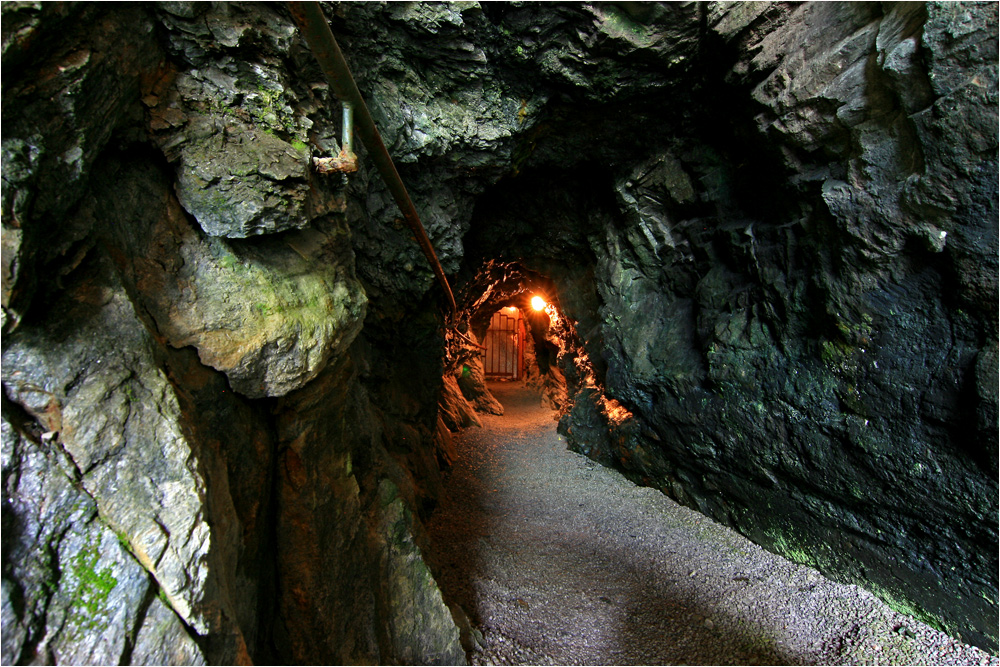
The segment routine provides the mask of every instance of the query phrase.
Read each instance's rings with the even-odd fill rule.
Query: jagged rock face
[[[313,174],[309,157],[338,151],[326,87],[287,16],[271,7],[172,3],[118,11],[109,6],[4,4],[3,359],[3,662],[186,664],[270,662],[341,664],[362,662],[455,663],[464,661],[455,625],[424,559],[428,547],[419,518],[433,505],[450,439],[435,411],[440,377],[439,316],[418,302],[412,308],[429,314],[422,326],[392,329],[407,313],[371,309],[355,270],[343,178]]]
[[[558,308],[549,385],[570,395],[562,426],[576,448],[742,531],[763,545],[857,583],[973,642],[996,649],[997,603],[997,16],[989,5],[826,3],[510,4],[326,3],[324,8],[464,307],[461,314],[478,335],[494,310],[540,288]],[[461,662],[458,631],[432,577],[421,519],[434,505],[452,429],[475,420],[460,402],[459,371],[433,276],[361,147],[359,172],[348,179],[311,172],[309,158],[337,154],[338,104],[280,4],[180,3],[132,6],[5,3],[3,10],[3,662]]]
[[[239,238],[300,228],[337,206],[311,168],[309,141],[329,153],[335,147],[324,86],[315,91],[308,84],[322,82],[298,79],[283,58],[294,58],[295,29],[284,16],[267,7],[250,9],[228,3],[212,7],[195,3],[162,3],[157,16],[169,30],[169,50],[180,63],[181,71],[167,70],[156,89],[144,98],[153,118],[151,127],[169,160],[176,163],[176,190],[179,201],[209,236]],[[255,42],[261,44],[256,58],[241,57],[240,50]]]
[[[979,5],[931,4],[870,5],[817,3],[799,6],[707,4],[700,64],[685,95],[660,99],[654,86],[645,104],[664,103],[658,124],[636,118],[647,145],[639,151],[602,122],[532,137],[534,153],[508,178],[481,196],[465,244],[470,263],[499,256],[549,276],[558,287],[557,304],[575,325],[577,358],[587,355],[604,391],[582,386],[562,424],[572,446],[744,532],[763,545],[869,587],[891,602],[984,646],[996,648],[997,368],[996,15]],[[592,120],[600,107],[580,96],[575,115]],[[609,396],[632,414],[623,422],[608,413]],[[571,380],[576,371],[571,353],[562,365]]]

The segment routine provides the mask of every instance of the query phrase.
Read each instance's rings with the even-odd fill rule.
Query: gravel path
[[[618,474],[566,449],[550,410],[539,407],[538,395],[517,385],[499,384],[490,386],[507,411],[504,417],[482,416],[484,429],[469,428],[456,438],[460,458],[448,476],[445,495],[429,523],[443,591],[467,612],[479,638],[468,657],[473,664],[945,664],[1000,665],[998,659],[895,612],[861,588],[832,582],[811,568],[795,564],[763,550],[732,531],[650,489],[638,487]]]

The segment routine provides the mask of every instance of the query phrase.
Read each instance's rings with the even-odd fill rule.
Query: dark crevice
[[[159,585],[150,574],[148,590],[145,597],[141,602],[137,609],[134,622],[132,627],[126,634],[122,653],[118,665],[132,665],[132,656],[135,646],[135,641],[147,617],[150,608],[156,598],[157,592]]]
[[[162,490],[181,483],[212,537],[193,559],[209,568],[208,579],[184,573],[211,617],[204,637],[185,627],[207,660],[269,663],[460,662],[454,624],[476,658],[473,629],[433,597],[450,572],[424,530],[440,513],[463,426],[502,408],[490,391],[480,353],[494,312],[515,307],[525,321],[526,380],[557,416],[568,447],[749,536],[760,545],[872,590],[919,617],[996,651],[997,312],[996,13],[983,4],[779,3],[663,3],[324,3],[330,21],[455,291],[459,311],[452,314],[362,146],[357,174],[330,177],[311,171],[311,157],[337,151],[341,110],[283,5],[171,3],[121,9],[4,3],[4,421],[51,459],[44,465],[82,479],[67,449],[89,460],[88,483],[119,462],[112,484],[93,492],[102,509],[127,502],[128,479]],[[135,470],[91,436],[115,427],[130,438],[125,447],[154,447],[177,435],[191,451],[180,483],[152,464]],[[44,614],[27,619],[38,573],[16,570],[10,599],[27,638],[5,661],[49,659]],[[33,535],[6,495],[28,488],[18,453],[4,472],[4,574],[15,573],[10,550]],[[157,593],[153,587],[124,627],[123,665],[138,655],[137,636]],[[828,641],[845,660],[852,642],[875,645],[863,623]],[[20,389],[44,386],[57,394],[36,420],[34,399],[15,402]],[[36,530],[54,568],[67,528]],[[136,507],[153,526],[170,524],[156,508]],[[487,615],[464,601],[466,615],[486,629]],[[545,297],[547,311],[531,310],[534,295]],[[511,592],[526,614],[534,602]],[[39,507],[59,503],[43,489]]]

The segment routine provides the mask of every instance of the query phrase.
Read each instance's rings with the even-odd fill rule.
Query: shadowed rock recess
[[[424,528],[454,456],[450,431],[479,424],[476,412],[502,410],[485,387],[478,348],[493,313],[540,292],[552,305],[547,313],[530,316],[529,381],[561,415],[560,428],[572,448],[737,530],[765,548],[871,591],[900,610],[996,653],[998,620],[998,12],[994,3],[322,3],[459,300],[454,321],[439,286],[362,147],[356,175],[319,174],[311,159],[338,154],[340,107],[282,3],[4,3],[2,9],[2,434],[2,663],[464,663],[459,627],[475,615],[441,596],[433,546]]]

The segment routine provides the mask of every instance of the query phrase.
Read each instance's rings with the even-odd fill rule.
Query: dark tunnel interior
[[[63,3],[5,2],[2,7],[3,664],[507,664],[712,662],[734,645],[731,661],[998,663],[998,14],[990,2],[769,2]],[[776,561],[714,575],[666,550],[675,536],[655,505],[692,539],[725,531],[746,545],[702,548],[724,565],[751,551]],[[836,585],[853,586],[882,620],[818,629],[829,610],[810,595]],[[769,622],[812,628],[800,636],[769,634],[751,613],[756,600],[784,598]],[[579,599],[530,587],[556,574],[580,575]],[[314,39],[329,28],[345,63],[333,75]],[[490,573],[520,570],[536,580],[522,589]],[[541,631],[543,618],[572,619],[564,633]],[[524,641],[498,629],[524,620]],[[567,465],[544,476],[525,464]],[[707,603],[710,579],[729,587]],[[611,499],[596,496],[599,481],[614,485]],[[517,541],[520,528],[554,530]],[[584,533],[605,540],[575,551]]]

